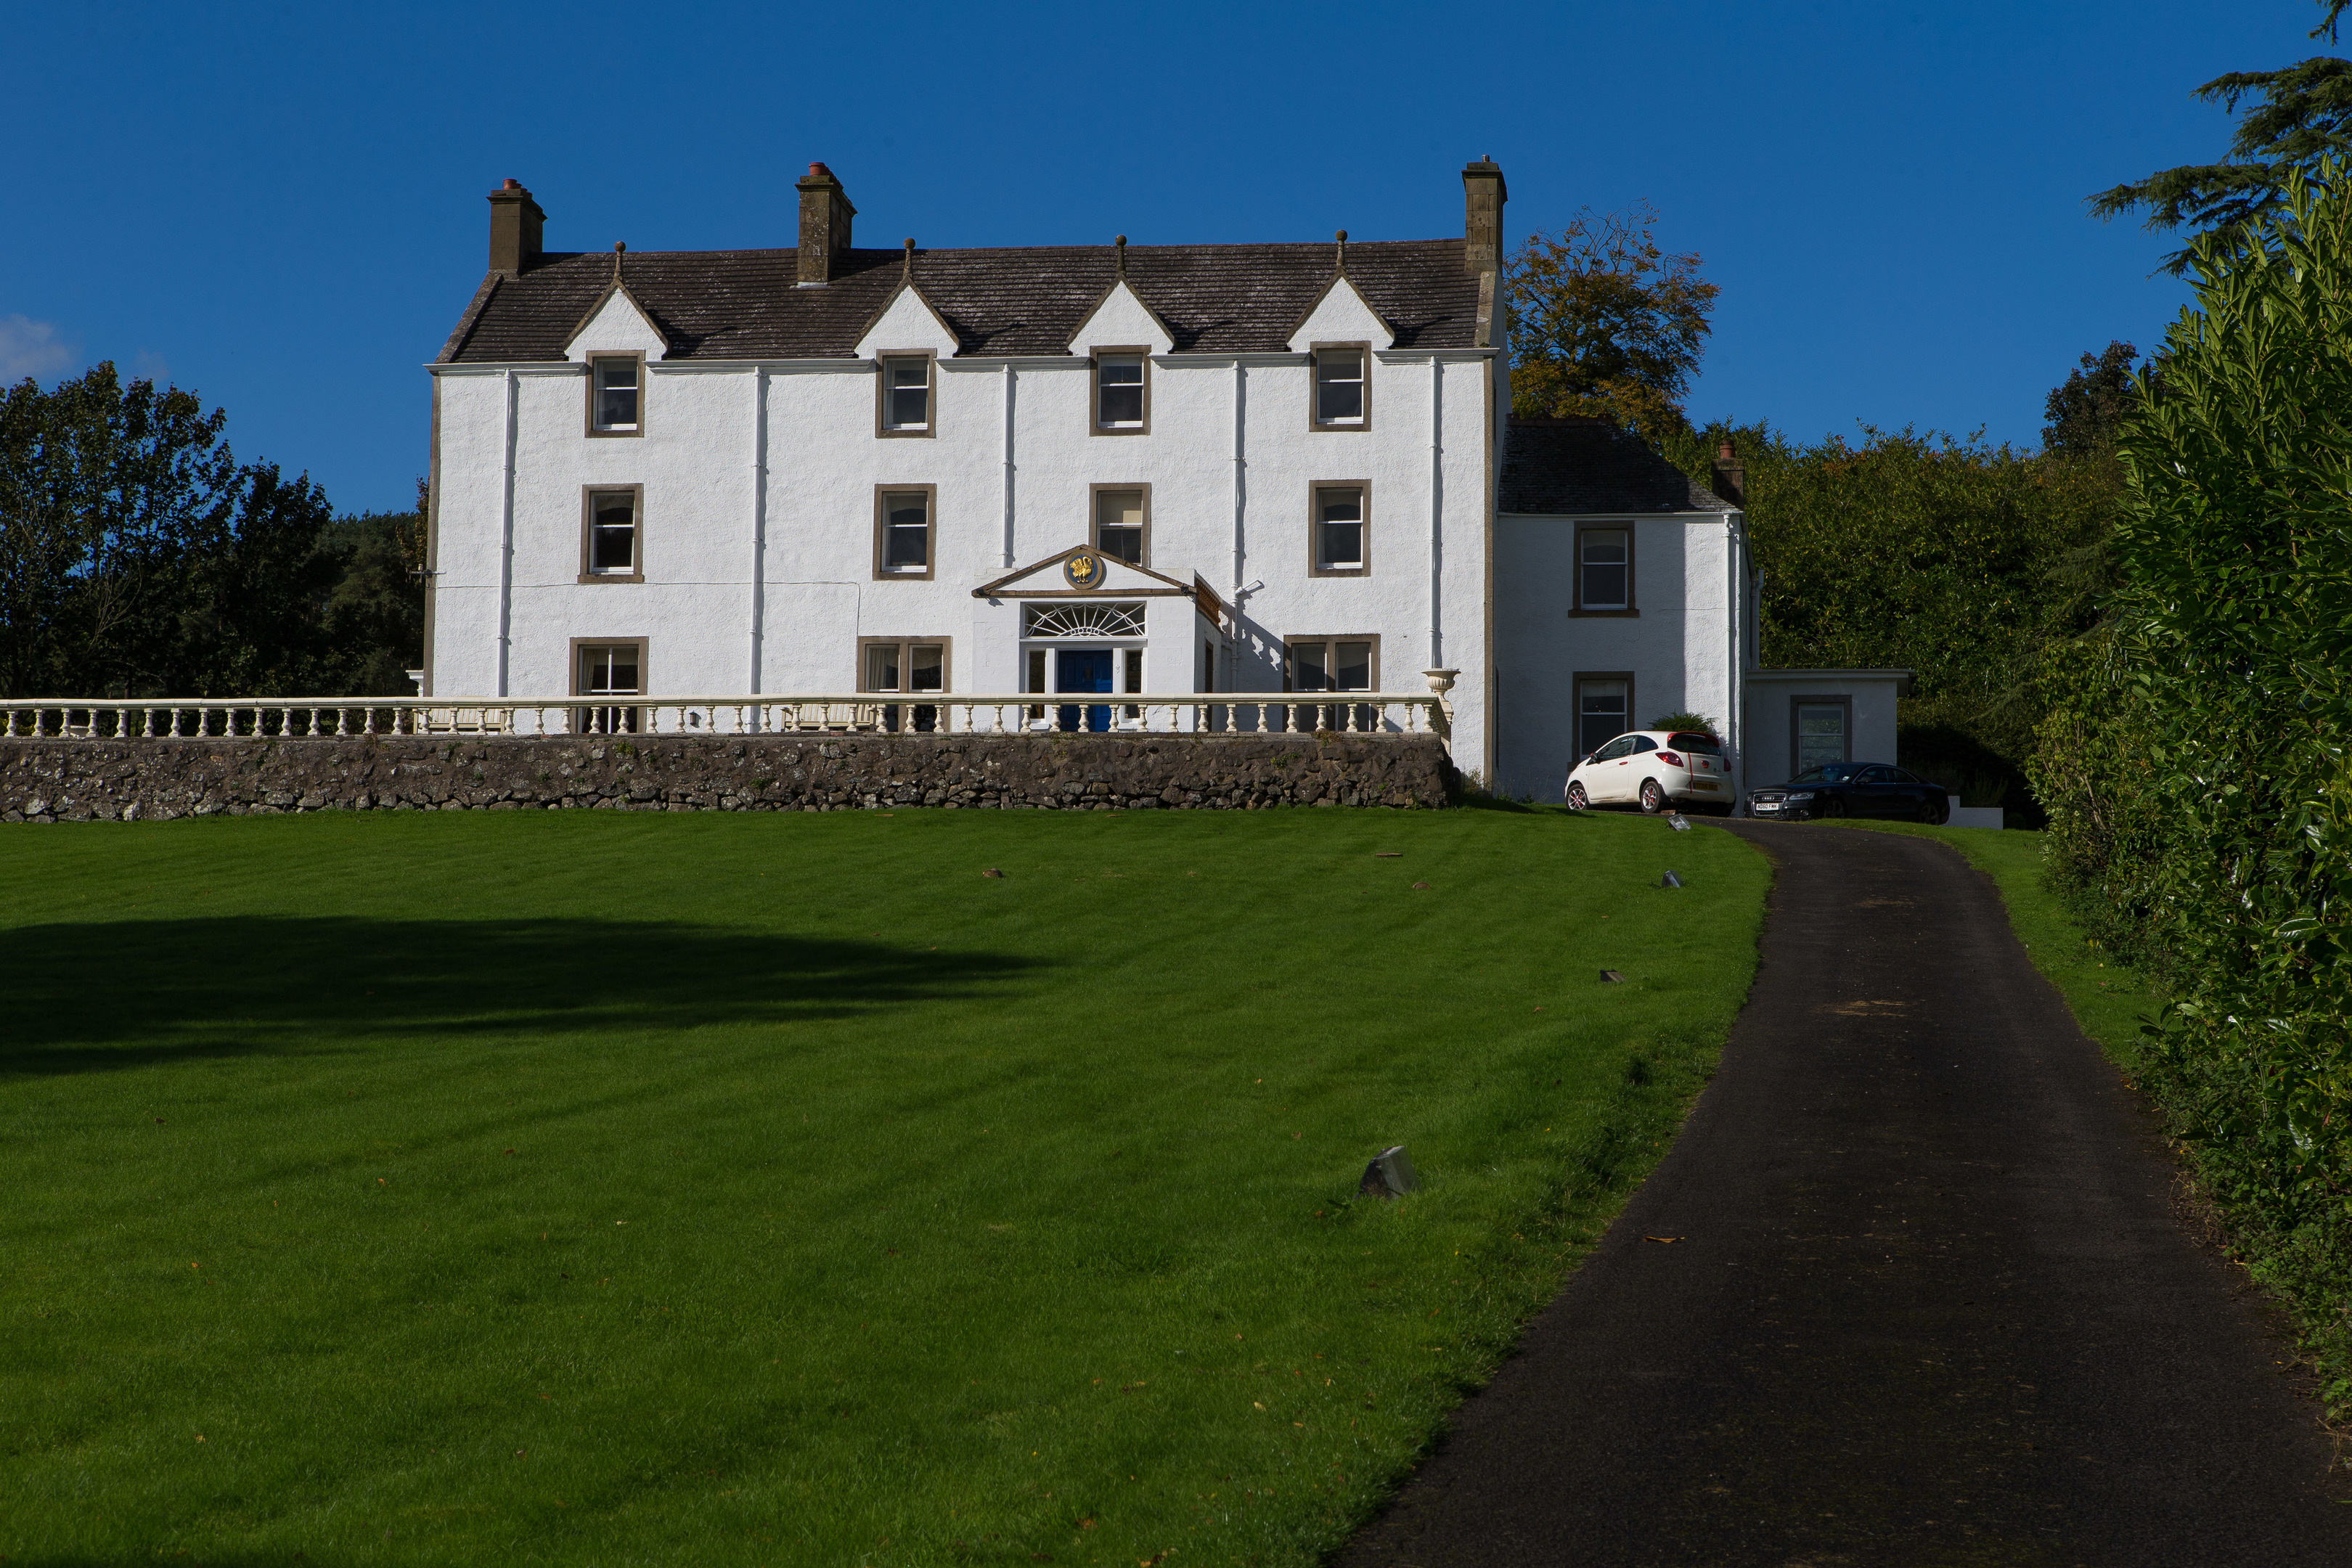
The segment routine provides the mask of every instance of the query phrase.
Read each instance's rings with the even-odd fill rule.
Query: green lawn
[[[2001,893],[2012,925],[2038,970],[2062,993],[2084,1031],[2125,1071],[2137,1071],[2139,1059],[2139,1024],[2160,1008],[2163,997],[2131,971],[2113,962],[2066,912],[2063,903],[2044,881],[2044,836],[2038,832],[1847,821],[1835,825],[1925,837],[1955,846],[1972,865],[1990,875]]]
[[[0,1558],[12,1564],[1126,1563],[1308,1564],[1367,1515],[1645,1170],[1707,1070],[1748,984],[1768,868],[1731,837],[1631,816],[1498,810],[1406,814],[1330,811],[1222,814],[376,815],[0,828]],[[1352,1196],[1366,1159],[1406,1142],[1427,1186],[1395,1205]]]

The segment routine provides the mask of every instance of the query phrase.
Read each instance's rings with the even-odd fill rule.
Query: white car
[[[1654,815],[1678,805],[1720,815],[1730,815],[1738,795],[1718,741],[1706,733],[1686,731],[1652,731],[1622,733],[1575,764],[1567,777],[1564,793],[1567,805],[1576,811],[1601,805],[1638,805],[1643,812]]]

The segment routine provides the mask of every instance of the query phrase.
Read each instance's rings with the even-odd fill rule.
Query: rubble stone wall
[[[134,820],[344,809],[836,810],[894,806],[996,809],[1255,809],[1284,805],[1440,808],[1454,800],[1461,782],[1441,742],[1428,736],[795,734],[769,736],[318,737],[182,740],[0,739],[0,821]]]

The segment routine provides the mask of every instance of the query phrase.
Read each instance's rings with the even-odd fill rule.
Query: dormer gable
[[[666,356],[670,342],[622,281],[615,279],[585,314],[564,345],[566,356],[575,363],[585,363],[592,355],[641,353],[651,359]]]
[[[1315,343],[1370,342],[1375,349],[1393,347],[1396,331],[1368,303],[1345,273],[1338,273],[1328,281],[1291,333],[1287,345],[1292,352],[1306,352]]]
[[[1071,337],[1067,352],[1083,357],[1100,346],[1144,346],[1153,354],[1166,354],[1174,348],[1174,338],[1160,316],[1142,301],[1123,276],[1114,280]]]
[[[953,355],[961,348],[960,339],[911,279],[902,279],[885,305],[874,315],[853,351],[859,358],[871,358],[880,353],[927,352],[943,359]]]

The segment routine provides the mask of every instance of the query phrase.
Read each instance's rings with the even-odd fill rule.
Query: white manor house
[[[434,364],[425,696],[456,698],[915,694],[1448,693],[1454,761],[1505,793],[1556,799],[1573,759],[1664,711],[1716,717],[1742,782],[1778,783],[1799,759],[1892,757],[1899,671],[1769,671],[1756,668],[1754,594],[1732,461],[1709,491],[1597,422],[1510,419],[1501,168],[1486,159],[1465,166],[1463,235],[1401,241],[950,249],[855,247],[849,196],[823,163],[802,180],[796,247],[708,252],[545,250],[542,209],[515,180],[490,195],[489,268]],[[1139,708],[1101,700],[1013,708],[1017,722],[1046,729],[1110,729]],[[1368,709],[1265,706],[1308,728]],[[940,708],[870,709],[926,728]],[[1221,709],[1192,707],[1185,722],[1213,728]]]

